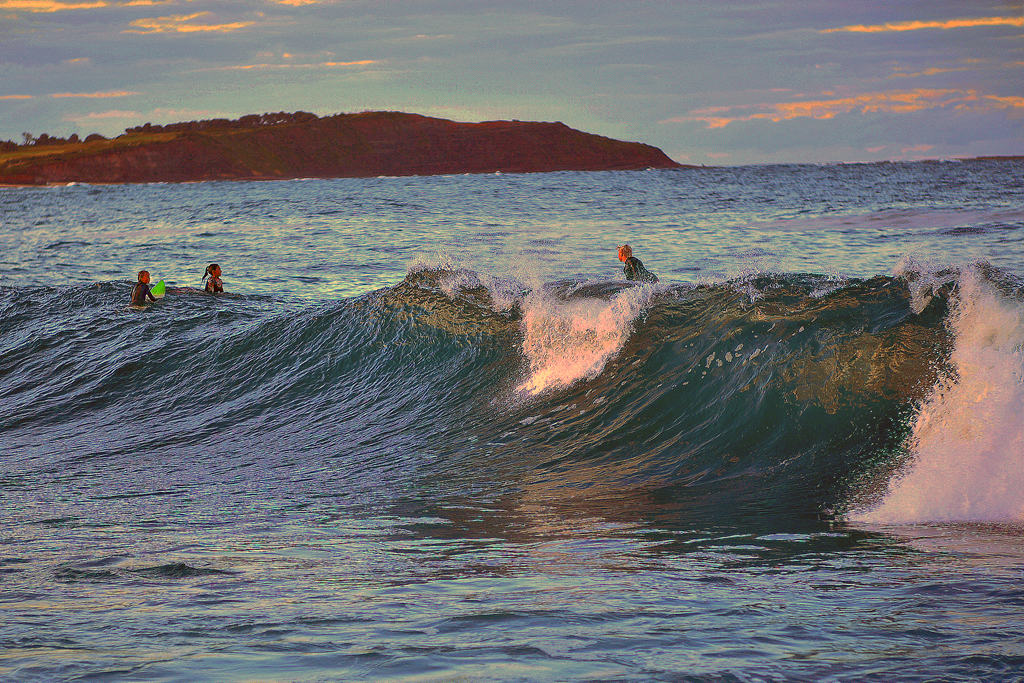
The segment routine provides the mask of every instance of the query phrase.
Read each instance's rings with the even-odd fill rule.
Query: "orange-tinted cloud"
[[[107,0],[81,0],[76,2],[72,0],[0,0],[0,10],[5,10],[23,11],[39,13],[50,13],[63,11],[97,9],[116,7],[128,7],[161,5],[174,3],[179,0],[133,0],[114,2]]]
[[[992,103],[996,107],[1002,109],[1024,109],[1024,97],[1020,96],[997,96],[987,95],[986,100]]]
[[[202,71],[255,70],[284,69],[304,69],[359,66],[366,66],[379,63],[377,60],[365,59],[367,60],[347,61],[343,62],[335,61],[329,61],[314,63],[287,63],[273,64],[269,63],[238,65],[219,67],[215,67],[208,69]]]
[[[107,92],[79,93],[54,93],[49,96],[53,98],[88,98],[92,99],[115,98],[141,94],[134,91],[109,91]]]
[[[254,22],[236,22],[220,24],[200,24],[188,23],[197,18],[210,15],[210,12],[200,12],[188,15],[178,15],[134,20],[130,24],[136,28],[123,30],[124,33],[152,34],[163,33],[187,33],[204,32],[223,33],[232,32],[253,25]]]
[[[916,20],[875,25],[853,25],[821,30],[820,33],[848,32],[861,33],[900,32],[927,29],[941,29],[945,30],[960,28],[1005,26],[1024,27],[1024,17],[981,17],[979,18],[965,18],[942,21],[922,21]]]
[[[0,0],[0,9],[17,10],[41,13],[50,13],[62,11],[92,9],[108,7],[109,3],[104,0],[96,0],[84,2],[62,2],[58,0]]]
[[[935,75],[945,73],[970,70],[973,67],[932,67],[916,72],[897,71],[889,76],[888,79],[903,78],[910,78]]]
[[[12,94],[14,95],[0,95],[0,100],[22,100],[33,99],[33,95]]]
[[[693,110],[686,115],[664,120],[660,123],[703,122],[710,129],[721,128],[735,122],[762,120],[776,122],[798,118],[830,119],[840,114],[858,112],[862,114],[879,113],[910,113],[924,110],[950,107],[962,111],[991,111],[997,109],[1011,109],[1024,108],[1024,97],[1013,96],[1007,97],[979,94],[976,90],[942,89],[928,89],[920,88],[915,90],[866,93],[848,97],[800,101],[711,107]]]

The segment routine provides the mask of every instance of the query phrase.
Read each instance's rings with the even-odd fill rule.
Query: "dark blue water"
[[[961,162],[94,187],[0,188],[0,676],[6,679],[252,680],[421,679],[1008,679],[1024,672],[1022,625],[1024,400],[1024,165],[1014,162]],[[170,285],[166,298],[141,310],[126,305],[134,274],[143,267]],[[614,249],[625,241],[662,281],[654,287],[625,282]],[[203,269],[214,260],[223,267],[224,297],[201,292]]]

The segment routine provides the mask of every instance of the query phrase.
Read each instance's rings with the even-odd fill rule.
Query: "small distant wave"
[[[69,565],[58,568],[55,573],[55,578],[59,581],[69,583],[96,582],[116,582],[140,578],[172,580],[219,576],[234,576],[235,572],[216,568],[195,566],[181,562],[175,562],[154,566],[132,567],[120,566],[121,558],[108,559],[76,565]]]
[[[985,234],[990,232],[990,228],[983,226],[963,226],[947,229],[943,229],[939,231],[940,234],[952,236],[959,235]]]
[[[234,576],[235,572],[209,567],[197,567],[181,562],[167,564],[149,567],[141,567],[127,570],[134,574],[160,578],[176,579],[209,576]]]
[[[90,246],[88,242],[76,240],[61,240],[47,244],[43,249],[52,250],[70,247]]]
[[[980,234],[995,230],[1024,225],[1024,211],[1013,209],[963,210],[890,209],[871,213],[831,214],[812,216],[791,216],[755,223],[751,227],[767,230],[791,231],[828,230],[841,230],[859,231],[866,228],[875,229],[884,228],[912,233],[917,232],[931,232],[950,236]]]

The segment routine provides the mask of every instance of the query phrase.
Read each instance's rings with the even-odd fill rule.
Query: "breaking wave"
[[[1024,315],[1014,282],[983,266],[931,273],[910,264],[895,276],[844,280],[807,275],[758,275],[713,285],[656,287],[614,283],[556,282],[534,287],[453,268],[414,268],[402,283],[361,297],[295,310],[269,297],[216,298],[185,291],[139,313],[121,305],[129,285],[120,282],[68,288],[0,288],[0,433],[22,466],[4,482],[10,489],[41,473],[100,478],[102,470],[139,456],[229,472],[255,462],[283,467],[303,482],[315,481],[328,466],[344,468],[347,486],[364,491],[407,485],[444,495],[486,493],[624,507],[639,499],[706,520],[750,515],[827,516],[875,522],[1024,518],[1023,429],[1015,413],[1024,398]]]

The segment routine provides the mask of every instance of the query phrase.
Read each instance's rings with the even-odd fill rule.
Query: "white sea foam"
[[[407,272],[411,274],[429,270],[453,270],[456,268],[455,259],[450,253],[445,250],[441,249],[432,253],[419,253],[414,256],[407,265]]]
[[[934,261],[919,262],[917,258],[907,255],[901,258],[894,269],[893,274],[906,281],[911,295],[911,309],[918,314],[922,312],[932,300],[937,289],[954,281],[957,275],[953,269],[940,269],[940,264]]]
[[[472,269],[472,265],[444,250],[440,250],[434,254],[419,254],[408,264],[407,269],[409,274],[432,270],[444,271],[438,279],[438,288],[450,299],[456,299],[465,291],[480,287],[487,288],[491,300],[490,305],[491,309],[499,313],[506,313],[520,303],[527,288],[519,277],[508,276],[504,277],[480,272]]]
[[[610,360],[623,348],[631,333],[634,321],[647,306],[654,291],[653,286],[627,287],[609,301],[598,299],[574,299],[566,301],[541,290],[535,290],[523,301],[523,351],[529,363],[529,375],[517,389],[532,395],[568,386],[580,380],[596,377]]]
[[[1024,520],[1024,355],[1024,307],[998,294],[975,269],[965,269],[960,275],[958,292],[947,323],[956,340],[950,359],[951,371],[939,381],[920,409],[907,447],[913,458],[901,476],[890,482],[889,491],[877,508],[853,515],[856,520],[891,523],[934,521],[1001,521]]]

